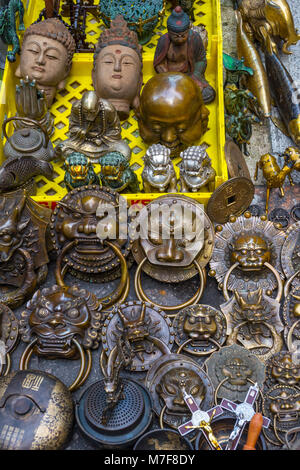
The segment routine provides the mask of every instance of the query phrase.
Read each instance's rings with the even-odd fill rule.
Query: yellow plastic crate
[[[216,187],[228,179],[227,168],[224,153],[225,136],[224,115],[223,84],[222,30],[220,4],[219,0],[199,0],[194,2],[195,20],[194,25],[205,25],[209,40],[207,52],[207,58],[208,64],[206,74],[207,79],[217,92],[216,100],[208,106],[210,112],[209,121],[209,129],[197,144],[206,143],[208,147],[207,151],[212,161],[212,165],[216,172]],[[54,117],[55,131],[51,139],[54,145],[66,139],[69,125],[68,120],[73,102],[81,98],[84,91],[93,89],[91,75],[93,64],[93,53],[78,53],[74,55],[72,71],[65,88],[57,94],[57,98],[51,109],[51,113]],[[67,192],[63,182],[64,178],[63,161],[53,163],[55,174],[54,182],[42,177],[37,178],[38,193],[33,199],[52,208]],[[139,135],[138,124],[132,110],[129,119],[122,123],[122,138],[126,139],[132,150],[131,165],[137,168],[136,172],[142,189],[142,183],[143,157],[146,151],[146,147]],[[6,118],[14,116],[16,112],[15,103],[15,87],[17,83],[15,72],[19,58],[15,64],[6,63],[0,97],[0,123]],[[166,12],[162,22],[158,23],[151,41],[143,46],[143,75],[145,84],[155,73],[153,66],[153,59],[158,38],[166,32],[166,22],[171,10],[171,5],[167,3]],[[24,1],[26,11],[24,19],[26,28],[36,20],[44,5],[43,0],[27,0],[27,6]],[[105,28],[101,21],[100,25],[89,13],[87,31],[87,41],[96,44],[100,33]],[[146,204],[162,194],[147,194],[142,192],[137,194],[123,194],[130,204],[140,202]],[[212,194],[208,192],[184,193],[205,205]],[[178,177],[180,169],[176,166],[180,161],[180,157],[173,160]],[[14,131],[10,122],[8,129],[10,135]],[[100,171],[100,165],[95,165],[96,172]],[[3,159],[3,152],[1,152],[0,164]],[[5,143],[2,135],[1,146]]]

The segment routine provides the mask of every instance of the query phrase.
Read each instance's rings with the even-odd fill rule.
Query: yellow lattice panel
[[[207,52],[208,64],[206,74],[207,79],[217,92],[216,100],[208,106],[210,112],[209,123],[209,129],[198,144],[205,143],[209,146],[207,151],[212,161],[212,165],[216,171],[216,187],[228,178],[224,152],[225,135],[224,120],[223,89],[222,38],[220,9],[219,0],[199,0],[194,3],[195,19],[194,25],[204,25],[208,33],[209,42]],[[80,99],[84,91],[93,89],[91,75],[93,64],[93,53],[77,53],[74,57],[72,70],[64,90],[57,93],[56,101],[51,108],[51,113],[54,118],[55,131],[51,139],[54,145],[68,138],[69,117],[72,105],[76,100]],[[132,151],[131,164],[136,172],[142,189],[142,182],[143,158],[146,151],[146,147],[139,135],[137,120],[132,110],[129,119],[121,123],[122,127],[122,138],[127,141]],[[55,174],[54,181],[49,181],[43,177],[37,178],[38,192],[34,199],[51,207],[67,193],[63,182],[64,178],[63,161],[55,161],[53,165]],[[15,115],[15,86],[17,82],[15,72],[19,58],[15,64],[6,63],[0,97],[0,115],[1,123],[7,117]],[[153,60],[157,42],[160,36],[166,32],[166,22],[171,10],[171,6],[168,2],[164,19],[159,22],[149,43],[143,46],[143,75],[145,84],[154,75]],[[105,27],[103,23],[96,20],[92,15],[88,13],[87,22],[87,42],[96,44],[101,33]],[[25,26],[27,27],[36,20],[44,5],[43,0],[29,0],[25,16]],[[162,194],[146,194],[142,192],[138,194],[123,194],[131,203],[137,201],[148,202]],[[187,194],[205,205],[212,193],[206,192]],[[176,172],[179,177],[179,158],[174,160]],[[95,165],[96,172],[100,171],[100,165]],[[12,134],[12,125],[8,129]],[[0,143],[3,147],[3,137]]]

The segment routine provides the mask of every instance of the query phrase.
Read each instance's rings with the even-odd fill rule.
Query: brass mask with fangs
[[[120,212],[120,196],[114,191],[108,188],[101,188],[95,184],[74,189],[61,200],[53,212],[50,225],[52,241],[57,254],[56,275],[56,281],[58,285],[66,287],[64,276],[67,270],[74,276],[82,280],[93,282],[106,282],[121,277],[120,284],[112,295],[100,300],[107,307],[127,296],[129,287],[128,269],[126,260],[130,254],[131,242],[127,239],[122,239],[119,235],[120,223],[128,224],[127,211]],[[102,236],[98,231],[99,227],[102,232]],[[127,214],[124,219],[123,213]]]
[[[160,358],[153,364],[148,373],[146,379],[146,386],[152,395],[154,405],[153,409],[160,418],[160,425],[162,428],[164,423],[171,427],[176,429],[190,418],[190,411],[185,403],[184,396],[188,394],[192,395],[200,408],[205,410],[210,408],[213,404],[213,387],[210,379],[198,363],[186,356],[178,354],[169,354]]]
[[[261,388],[265,378],[265,365],[252,353],[243,347],[236,344],[229,346],[223,347],[218,351],[213,353],[205,362],[206,369],[215,389],[215,403],[218,398],[225,398],[235,402],[244,400],[250,385],[256,382]]]
[[[169,354],[174,340],[174,334],[171,321],[164,313],[163,311],[148,303],[137,301],[132,301],[116,306],[106,319],[102,329],[103,347],[103,353],[109,356],[116,347],[118,348],[120,338],[124,346],[124,348],[131,358],[130,364],[126,367],[132,371],[145,371],[149,369],[154,361],[164,354]],[[103,363],[103,357],[101,362]]]
[[[222,313],[211,306],[205,305],[194,305],[181,310],[174,319],[173,324],[175,331],[175,340],[179,347],[178,352],[184,351],[197,356],[203,356],[208,355],[220,348],[224,343],[226,339],[226,331],[227,327],[226,323],[226,319]]]
[[[138,230],[139,238],[135,238],[132,247],[132,254],[138,265],[135,276],[135,290],[139,299],[150,303],[154,303],[144,292],[141,283],[141,270],[159,282],[176,283],[190,279],[198,273],[200,277],[200,285],[193,298],[179,306],[169,306],[155,305],[165,311],[173,311],[198,302],[202,295],[206,279],[205,267],[211,256],[214,244],[214,233],[212,224],[200,205],[194,200],[188,197],[176,194],[170,194],[156,199],[143,208],[136,219],[136,224],[133,228]],[[131,238],[136,235],[135,229]]]
[[[287,351],[283,351],[273,355],[266,363],[266,379],[264,385],[265,391],[275,385],[285,385],[300,388],[300,364],[295,359],[293,353]]]
[[[26,370],[32,353],[50,359],[78,359],[79,354],[85,365],[84,353],[83,349],[87,351],[98,348],[102,321],[102,307],[94,294],[75,286],[66,288],[55,285],[53,287],[44,289],[36,292],[31,300],[27,303],[26,308],[21,314],[20,331],[22,340],[31,344],[23,353],[20,363],[20,370]],[[91,361],[91,355],[88,351],[88,360]]]
[[[265,216],[259,217],[251,216],[251,212],[245,212],[243,216],[237,217],[231,217],[229,222],[224,225],[218,225],[216,228],[216,238],[215,245],[212,257],[210,261],[210,270],[209,274],[217,279],[219,286],[223,288],[224,297],[228,302],[229,298],[228,291],[235,291],[242,292],[255,291],[260,288],[265,293],[270,296],[277,286],[278,292],[276,299],[279,303],[283,289],[282,280],[283,276],[280,258],[281,249],[285,239],[285,232],[279,229],[271,222],[267,220]]]
[[[281,350],[283,343],[280,333],[284,329],[279,314],[280,308],[280,304],[274,299],[265,295],[260,287],[257,291],[245,293],[239,293],[235,291],[235,295],[227,302],[221,305],[221,309],[227,319],[228,328],[227,331],[228,336],[227,345],[238,343],[250,350],[264,363],[271,355]]]
[[[25,190],[20,190],[1,195],[0,200],[0,285],[7,285],[17,288],[9,293],[0,295],[0,302],[4,303],[12,308],[15,308],[22,304],[27,298],[31,296],[36,286],[38,286],[46,279],[48,271],[47,263],[49,262],[47,251],[46,236],[46,231],[51,215],[51,211],[35,202],[27,195]]]
[[[264,429],[263,432],[268,441],[275,445],[285,444],[284,438],[286,433],[293,428],[299,427],[300,423],[300,392],[298,388],[286,385],[276,385],[266,391],[263,396],[262,409],[263,414],[270,419],[272,424],[268,429]]]

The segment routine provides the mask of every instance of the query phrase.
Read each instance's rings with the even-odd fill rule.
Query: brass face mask
[[[189,279],[199,273],[200,277],[200,285],[195,295],[190,300],[179,306],[167,306],[155,305],[163,310],[170,312],[198,302],[202,294],[205,282],[205,273],[204,268],[212,253],[214,241],[213,227],[209,219],[197,202],[185,196],[173,195],[160,197],[143,208],[137,219],[137,225],[140,230],[140,236],[133,242],[132,251],[133,256],[138,265],[135,277],[135,290],[139,299],[147,302],[154,303],[146,295],[141,286],[141,271],[162,282],[171,282],[175,283]]]

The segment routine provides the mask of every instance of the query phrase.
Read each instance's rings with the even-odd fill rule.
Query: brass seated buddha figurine
[[[69,129],[70,137],[66,140],[56,146],[56,155],[65,159],[74,152],[82,153],[90,159],[92,163],[98,163],[99,158],[109,152],[115,151],[120,153],[130,161],[131,150],[128,145],[121,137],[121,128],[120,123],[116,109],[106,100],[98,98],[94,91],[88,91],[83,94],[82,99],[75,102],[72,106]]]
[[[170,72],[179,72],[187,74],[192,78],[202,91],[203,100],[205,104],[212,102],[215,98],[215,90],[209,85],[204,76],[207,65],[206,52],[201,36],[195,31],[190,28],[190,20],[188,14],[184,12],[181,6],[177,6],[172,12],[167,21],[168,33],[159,38],[154,59],[154,67],[157,73]]]

